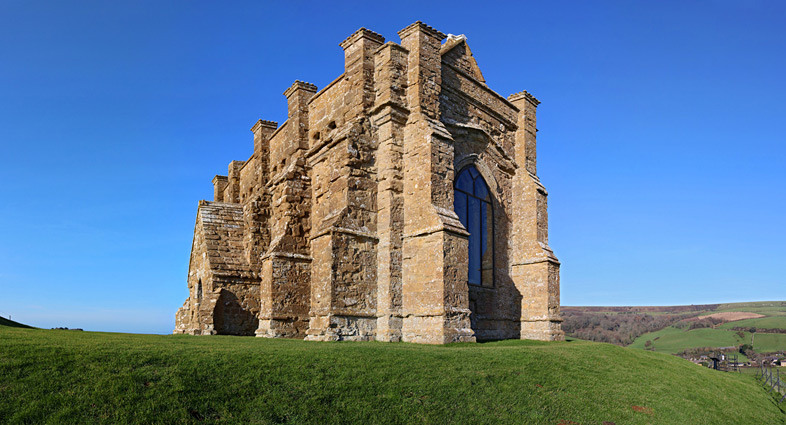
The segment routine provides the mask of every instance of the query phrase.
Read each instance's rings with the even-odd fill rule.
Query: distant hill
[[[723,304],[706,304],[704,305],[663,306],[583,306],[579,307],[567,306],[562,306],[561,309],[564,312],[598,312],[621,313],[684,313],[714,311]]]
[[[563,307],[563,327],[568,335],[587,340],[613,343],[619,345],[678,355],[687,358],[696,358],[714,351],[723,351],[729,354],[737,354],[740,361],[759,360],[768,357],[786,357],[786,301],[763,301],[754,302],[681,306],[609,307]]]
[[[32,329],[33,327],[8,319],[1,317],[0,318],[0,326],[14,327],[21,328],[28,328]]]

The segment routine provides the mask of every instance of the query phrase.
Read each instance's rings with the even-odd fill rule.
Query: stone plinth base
[[[468,327],[469,321],[468,317],[459,317],[451,318],[444,316],[415,316],[405,317],[403,321],[402,334],[402,341],[406,342],[430,344],[441,344],[459,342],[475,342],[476,338],[472,329]],[[467,315],[456,315],[459,316],[469,316]]]
[[[377,320],[375,317],[341,316],[332,315],[330,316],[319,316],[311,317],[309,328],[305,339],[311,341],[369,341],[374,340],[376,332],[376,324]]]
[[[297,321],[290,319],[268,319],[259,321],[259,328],[255,331],[255,336],[260,337],[276,338],[280,337],[287,338],[293,338],[302,337],[304,324],[298,325]]]
[[[377,323],[376,340],[383,342],[400,342],[402,339],[402,331],[401,333],[403,319],[398,316],[385,316],[377,318]]]
[[[561,328],[561,324],[559,321],[541,320],[536,321],[522,321],[520,339],[525,339],[547,341],[565,341],[565,335]]]

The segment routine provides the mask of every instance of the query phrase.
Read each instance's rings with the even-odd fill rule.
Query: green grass
[[[672,327],[668,327],[658,331],[645,334],[636,339],[629,347],[643,349],[647,340],[651,340],[654,348],[656,352],[668,353],[675,354],[689,348],[710,347],[721,347],[736,346],[750,341],[750,333],[744,333],[745,337],[741,339],[736,331],[708,328],[703,328],[687,331]]]
[[[778,311],[782,311],[786,310],[786,301],[760,301],[756,302],[751,302],[729,303],[720,304],[716,311],[748,311],[749,308],[759,309],[764,308],[774,308]]]
[[[651,341],[659,347],[659,352],[670,352],[668,351],[664,351],[664,347],[670,345],[668,342],[671,337],[679,335],[685,331],[681,330],[672,326],[661,329],[661,330],[644,334],[639,337],[631,344],[627,347],[633,348],[644,349],[647,340]],[[667,343],[661,346],[661,342],[665,342]]]
[[[751,375],[755,375],[760,374],[760,369],[757,367],[740,367],[740,373],[745,374]],[[778,370],[780,370],[781,379],[786,381],[786,367],[770,367],[774,374]]]
[[[786,316],[772,316],[768,317],[751,319],[747,319],[724,323],[718,327],[720,328],[725,329],[730,329],[736,327],[747,328],[754,327],[758,329],[786,329]]]
[[[761,314],[768,316],[786,316],[786,301],[763,301],[761,302],[755,302],[733,303],[722,304],[714,311],[711,313],[726,312],[733,312],[737,311],[746,312],[751,312]]]
[[[786,351],[786,334],[769,334],[757,332],[753,338],[753,344],[754,350],[761,353],[768,352],[777,352]]]
[[[320,343],[240,337],[202,337],[141,335],[39,330],[0,327],[0,422],[69,424],[102,423],[397,424],[555,424],[565,420],[588,425],[608,421],[620,424],[786,424],[786,416],[752,376],[713,371],[669,355],[576,340],[568,342],[507,341],[490,343],[431,346],[397,343]],[[646,413],[634,411],[633,406],[645,407]]]
[[[722,312],[754,312],[768,316],[755,319],[748,319],[724,323],[715,328],[704,328],[687,331],[672,327],[668,327],[659,331],[645,334],[637,338],[629,347],[644,349],[647,340],[651,340],[655,351],[674,354],[689,348],[708,347],[721,347],[734,346],[751,342],[752,333],[744,332],[744,338],[740,338],[731,328],[738,327],[748,328],[755,327],[759,329],[786,329],[786,301],[766,301],[756,302],[721,304],[717,310],[703,314],[712,314]],[[753,338],[754,349],[758,352],[767,352],[786,351],[786,334],[765,334],[758,331]],[[740,356],[740,360],[744,361],[744,356]]]

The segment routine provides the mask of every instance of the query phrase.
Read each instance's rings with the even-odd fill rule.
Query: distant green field
[[[749,312],[761,314],[767,316],[786,316],[786,311],[781,307],[741,307],[739,308],[728,308],[707,312],[701,314],[702,316],[716,313],[725,312],[737,312],[735,311]]]
[[[746,333],[744,338],[740,338],[737,332],[728,330],[707,328],[703,328],[687,331],[672,327],[668,327],[659,331],[645,334],[636,339],[629,347],[644,349],[647,340],[651,340],[654,348],[656,352],[675,354],[680,352],[688,348],[711,347],[721,347],[736,346],[750,341],[750,335]]]
[[[767,352],[786,351],[786,334],[769,334],[756,332],[753,338],[754,343],[753,344],[754,350],[758,352]]]
[[[585,341],[555,342],[516,341],[430,346],[399,343],[325,343],[244,337],[200,337],[71,332],[0,327],[0,422],[14,424],[39,423],[62,424],[114,423],[339,424],[555,424],[559,423],[584,424],[786,424],[786,417],[766,391],[752,376],[712,371],[673,356]]]
[[[670,327],[638,337],[629,347],[644,349],[647,340],[651,341],[656,352],[676,354],[690,348],[709,347],[722,347],[737,346],[744,343],[751,343],[752,333],[744,332],[744,337],[740,338],[736,331],[730,330],[735,327],[748,328],[755,327],[759,329],[786,329],[786,302],[780,301],[769,302],[755,302],[722,304],[714,311],[702,313],[702,316],[723,312],[753,312],[767,316],[755,319],[748,319],[724,323],[715,328],[704,328],[688,331]],[[754,350],[758,352],[767,352],[786,351],[786,334],[765,334],[757,331],[753,339]],[[746,356],[739,355],[739,360],[743,361],[747,360]]]
[[[767,302],[758,302],[736,303],[721,304],[713,313],[724,312],[731,312],[735,311],[750,312],[761,314],[768,316],[786,316],[786,301],[769,301]]]
[[[767,317],[752,319],[747,319],[730,322],[725,323],[719,326],[719,328],[726,329],[737,327],[747,328],[754,327],[758,329],[786,329],[786,316],[770,316],[772,317]]]
[[[760,373],[759,368],[757,367],[742,367],[739,369],[740,373],[751,375],[756,375]],[[786,379],[786,367],[770,368],[775,372],[780,369],[781,380]]]
[[[780,310],[778,311],[786,311],[786,301],[760,301],[756,302],[751,302],[729,303],[720,304],[717,311],[725,310],[723,311],[748,311],[747,308],[754,308],[758,309],[763,308],[775,308]]]
[[[742,344],[751,342],[751,333],[745,332],[745,338],[740,338],[734,330],[705,328],[686,331],[672,327],[668,327],[663,330],[643,335],[635,340],[629,347],[643,349],[647,340],[651,340],[656,352],[676,354],[688,348],[737,346]],[[757,332],[753,340],[754,350],[758,352],[771,352],[786,351],[786,334],[768,334]]]

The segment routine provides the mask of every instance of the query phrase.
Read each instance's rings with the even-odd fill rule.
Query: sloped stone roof
[[[243,244],[244,223],[242,206],[238,204],[215,202],[201,202],[199,208],[198,215],[204,236],[209,266],[212,271],[217,274],[250,277],[251,269],[246,257]]]

